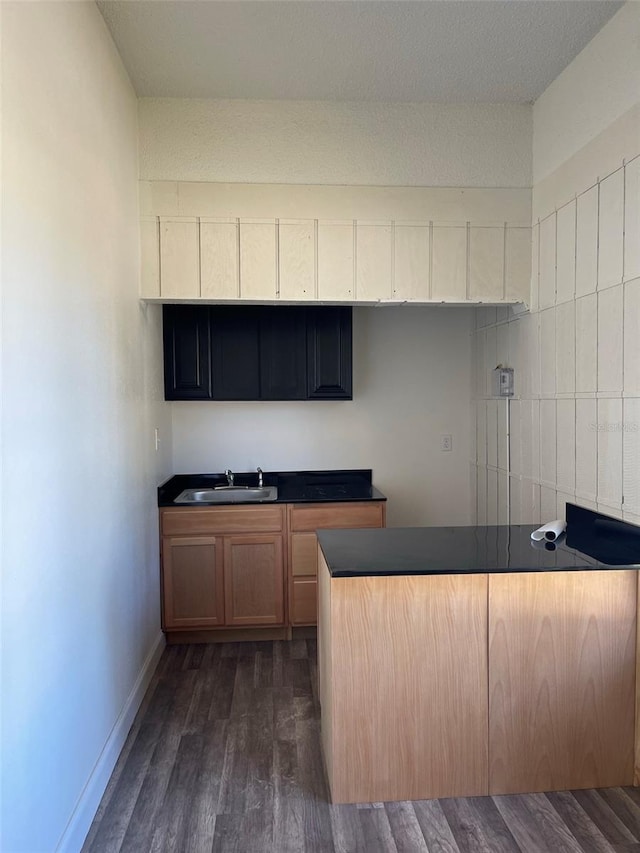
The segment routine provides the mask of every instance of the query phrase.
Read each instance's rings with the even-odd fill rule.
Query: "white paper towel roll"
[[[552,542],[556,540],[566,529],[566,521],[559,519],[543,525],[531,533],[531,540],[538,541],[544,540]]]

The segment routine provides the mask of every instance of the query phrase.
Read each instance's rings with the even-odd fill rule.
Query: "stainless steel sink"
[[[233,486],[222,486],[206,489],[186,489],[175,498],[174,503],[179,504],[228,503],[271,502],[277,500],[278,494],[277,486],[263,487]]]

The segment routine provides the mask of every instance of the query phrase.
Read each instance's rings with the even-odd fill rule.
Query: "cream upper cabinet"
[[[191,299],[200,297],[199,264],[199,233],[197,218],[160,218],[160,296],[165,299]]]
[[[354,225],[352,221],[334,222],[319,221],[318,226],[318,300],[323,301],[354,301]]]
[[[238,299],[240,294],[239,263],[239,226],[236,220],[212,220],[200,219],[200,257],[201,297],[205,299]]]
[[[140,295],[146,300],[267,303],[494,303],[530,302],[531,271],[531,193],[526,190],[500,190],[472,188],[376,187],[222,184],[142,181],[140,236]],[[637,199],[632,195],[640,173],[635,163],[601,184],[601,198],[578,198],[576,224],[578,247],[588,243],[588,270],[578,265],[576,291],[593,289],[607,287],[620,279],[623,255],[625,277],[638,266],[638,254],[630,237],[639,219]],[[610,255],[597,254],[599,211],[601,232],[618,230],[624,213],[625,238]],[[551,280],[551,231],[545,226],[540,246],[541,278]]]
[[[430,297],[430,239],[431,229],[429,224],[396,224],[394,230],[394,268],[393,295],[394,299],[406,301],[427,301]]]
[[[504,274],[505,232],[504,227],[477,227],[471,226],[469,230],[469,296],[470,300],[499,301],[504,300]]]
[[[279,225],[278,255],[279,281],[279,297],[285,301],[309,301],[315,299],[316,287],[316,225],[314,220],[280,220]]]
[[[432,283],[432,299],[440,301],[456,301],[461,302],[467,300],[467,230],[466,226],[433,225]]]
[[[277,296],[277,268],[276,247],[277,233],[275,220],[240,220],[240,298],[247,300],[275,300]]]
[[[356,228],[356,297],[358,301],[373,301],[392,298],[392,230],[391,223],[378,224],[362,223],[358,222]]]

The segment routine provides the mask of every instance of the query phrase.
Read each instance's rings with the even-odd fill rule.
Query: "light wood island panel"
[[[556,572],[491,575],[489,585],[489,714],[490,794],[497,794],[632,785],[634,773],[634,742],[637,579],[635,571]]]
[[[448,797],[487,793],[487,575],[414,576],[331,578],[321,552],[319,556],[320,590],[319,621],[320,687],[323,744],[333,802],[361,802]]]

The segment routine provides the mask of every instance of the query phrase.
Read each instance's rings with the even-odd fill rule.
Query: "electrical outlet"
[[[441,435],[441,451],[446,452],[452,451],[452,434]]]

